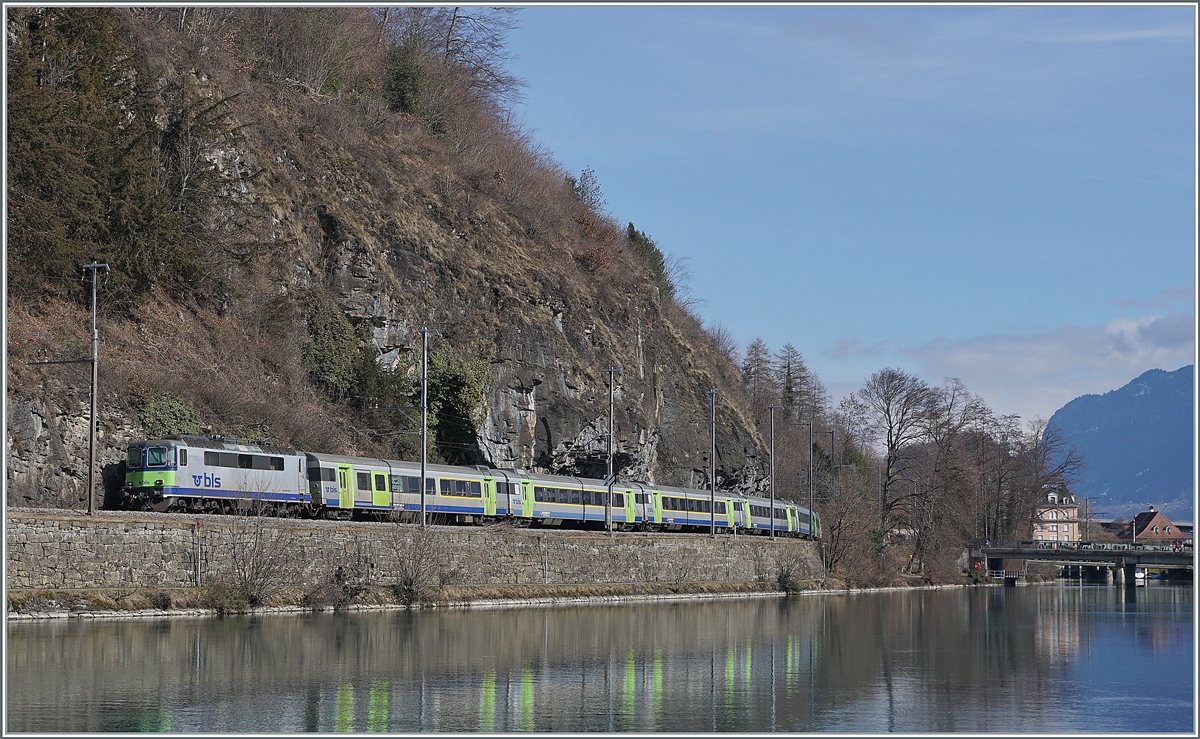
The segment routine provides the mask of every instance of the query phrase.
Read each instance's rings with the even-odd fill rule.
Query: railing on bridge
[[[1010,579],[1015,580],[1023,580],[1027,574],[1027,568],[1020,570],[987,570],[987,576],[993,579],[1000,580]]]
[[[1021,542],[991,543],[981,545],[981,549],[1043,549],[1088,552],[1132,551],[1141,552],[1190,552],[1194,549],[1191,541],[1181,542],[1178,546],[1171,544],[1153,544],[1105,542],[1038,541],[1025,541]]]

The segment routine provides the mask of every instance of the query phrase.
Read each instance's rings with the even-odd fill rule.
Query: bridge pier
[[[1123,557],[1117,559],[1114,569],[1115,580],[1117,585],[1122,585],[1126,587],[1136,587],[1136,572],[1137,566],[1136,562],[1129,562]]]

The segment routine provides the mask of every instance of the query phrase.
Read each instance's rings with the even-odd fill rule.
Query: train
[[[412,462],[311,452],[198,435],[175,435],[163,439],[136,441],[128,446],[122,506],[129,509],[200,513],[231,512],[254,501],[288,514],[337,519],[364,518],[418,520],[421,508],[421,466]],[[508,519],[526,527],[605,528],[609,487],[601,480],[486,467],[426,464],[425,507],[428,519],[436,523],[474,524]],[[764,497],[638,482],[615,481],[611,493],[611,523],[616,530],[708,532],[714,527],[725,533],[775,534],[811,539],[821,538],[820,515],[792,502],[776,499],[772,516],[771,502]]]

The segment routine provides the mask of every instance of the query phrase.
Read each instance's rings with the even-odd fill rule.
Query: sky
[[[1115,390],[1150,368],[1173,370],[1195,361],[1195,208],[1195,8],[1190,6],[1070,7],[842,7],[526,7],[517,14],[521,26],[509,34],[510,70],[528,82],[515,114],[536,140],[571,173],[594,170],[612,217],[646,231],[667,254],[686,260],[699,313],[708,325],[722,324],[743,347],[759,336],[774,351],[793,343],[837,401],[885,366],[906,369],[933,384],[957,377],[998,412],[1045,418],[1078,395]]]

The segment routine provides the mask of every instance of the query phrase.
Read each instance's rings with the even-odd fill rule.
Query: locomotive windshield
[[[147,466],[165,466],[167,463],[167,449],[164,447],[149,447],[147,450]]]
[[[127,466],[133,468],[137,468],[142,466],[142,461],[143,447],[137,446],[132,446],[128,449]]]

